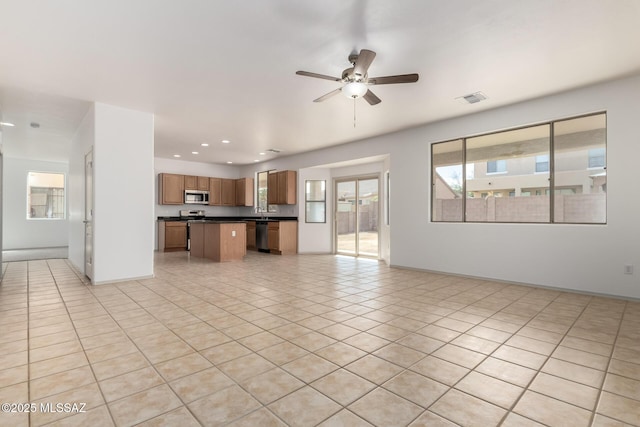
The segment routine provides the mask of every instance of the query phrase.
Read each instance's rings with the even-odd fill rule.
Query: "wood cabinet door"
[[[268,204],[278,204],[278,177],[277,173],[269,173],[267,181],[267,200]]]
[[[198,182],[197,184],[198,177],[185,175],[184,178],[184,186],[185,190],[197,190],[197,188]]]
[[[159,189],[160,193],[159,196],[160,204],[169,204],[180,205],[184,204],[184,176],[175,174],[159,174]]]
[[[222,179],[222,206],[235,206],[235,196],[236,198],[235,189],[235,180],[231,179]]]
[[[268,228],[268,248],[269,250],[278,251],[280,246],[279,239],[280,241],[279,229],[274,229],[270,228],[269,230]]]
[[[187,222],[165,222],[165,250],[187,250]]]
[[[197,189],[203,191],[208,191],[210,187],[209,182],[209,177],[205,177],[199,176],[197,178]]]
[[[296,204],[296,171],[281,171],[277,173],[277,195],[277,204]]]
[[[246,182],[244,178],[241,178],[236,180],[235,185],[236,192],[235,199],[235,205],[238,206],[245,206],[246,201],[245,198],[245,192]]]
[[[236,180],[236,206],[254,206],[254,178],[241,178]]]
[[[209,188],[210,194],[209,205],[213,205],[217,206],[222,205],[222,178],[210,178],[209,183]]]
[[[247,222],[246,231],[246,244],[247,248],[254,249],[256,248],[256,225],[255,221],[249,221]]]

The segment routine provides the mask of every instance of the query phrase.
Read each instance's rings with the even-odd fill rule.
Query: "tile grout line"
[[[61,292],[58,283],[58,281],[53,273],[48,259],[46,262],[50,271],[56,287],[73,328],[74,332],[83,351],[84,356],[87,360],[89,369],[90,369],[97,388],[101,395],[110,418],[114,425],[117,425],[109,407],[107,400],[100,386],[91,362],[86,354],[86,350],[78,333],[76,325],[69,311],[68,306]],[[93,298],[96,298],[94,294],[86,286],[91,286],[84,282],[76,272],[75,270],[71,270],[78,280],[80,285],[90,292]],[[69,417],[64,417],[61,419],[68,418]]]
[[[589,425],[592,426],[598,413],[597,412],[604,390],[604,385],[607,379],[615,350],[616,350],[616,346],[624,320],[624,315],[627,309],[628,305],[628,301],[625,301],[624,309],[621,314],[616,333],[616,335],[612,344],[610,353],[608,359],[607,365],[604,372],[603,378],[601,382],[599,387],[594,409],[592,413],[591,418]],[[608,415],[606,416],[610,418],[614,418]],[[618,421],[625,422],[620,420]]]

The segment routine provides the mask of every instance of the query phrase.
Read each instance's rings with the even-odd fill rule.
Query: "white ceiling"
[[[243,164],[276,156],[257,154],[271,148],[282,149],[281,156],[360,139],[455,116],[467,114],[640,72],[640,0],[397,0],[183,0],[61,0],[44,2],[35,0],[0,0],[0,106],[3,121],[15,122],[15,128],[3,127],[3,151],[9,157],[43,157],[54,161],[66,158],[68,142],[91,101],[155,113],[155,155],[205,162]],[[357,127],[353,126],[354,102],[339,95],[319,104],[312,100],[338,87],[339,83],[294,75],[297,69],[337,76],[348,66],[347,56],[365,47],[378,53],[369,70],[370,77],[419,72],[418,83],[371,87],[383,102],[373,107],[360,98],[356,103]],[[489,99],[470,106],[455,98],[481,90]],[[41,124],[39,130],[28,127],[34,121]]]

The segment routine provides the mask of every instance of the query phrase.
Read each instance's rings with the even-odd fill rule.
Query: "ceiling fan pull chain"
[[[353,119],[354,119],[353,123],[354,129],[356,126],[356,100],[355,96],[353,100],[354,110],[354,114]]]

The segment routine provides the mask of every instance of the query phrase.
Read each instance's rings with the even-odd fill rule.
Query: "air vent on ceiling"
[[[267,149],[266,151],[274,153],[276,153],[276,154],[281,152],[281,150],[280,149],[270,148],[271,149]]]
[[[470,94],[466,95],[456,98],[457,99],[470,104],[478,103],[479,102],[487,99],[486,95],[485,95],[481,92],[477,92]]]

